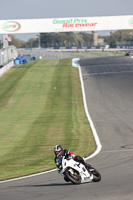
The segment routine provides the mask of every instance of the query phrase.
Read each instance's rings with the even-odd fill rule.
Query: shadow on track
[[[24,187],[55,187],[62,186],[66,186],[75,185],[71,183],[71,182],[69,183],[54,183],[48,184],[34,185],[28,185],[16,186],[12,186],[18,188],[21,187],[19,188]]]
[[[71,183],[56,183],[52,184],[48,184],[36,185],[32,185],[32,187],[46,187],[53,186],[51,187],[57,186],[61,186],[74,185]]]
[[[86,183],[78,184],[74,184],[70,182],[68,183],[54,183],[48,184],[34,185],[27,185],[19,186],[15,186],[15,188],[17,188],[21,187],[19,188],[24,187],[37,187],[35,188],[40,187],[52,187],[65,186],[69,186],[73,185],[74,186],[78,186]],[[91,181],[90,183],[92,183]],[[13,187],[14,187],[14,186],[13,185]]]

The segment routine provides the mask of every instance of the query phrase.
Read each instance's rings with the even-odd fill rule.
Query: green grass
[[[60,143],[64,148],[67,148],[76,153],[76,155],[87,156],[94,152],[96,146],[88,121],[85,115],[81,91],[78,69],[71,66],[71,60],[65,59],[66,60],[43,61],[32,61],[24,65],[18,65],[14,67],[8,72],[0,78],[0,180],[8,179],[44,171],[55,167],[54,160],[53,146]]]

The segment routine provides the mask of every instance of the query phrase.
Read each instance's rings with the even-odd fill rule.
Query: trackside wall
[[[12,67],[14,66],[14,61],[11,61],[11,62],[7,64],[1,68],[0,69],[0,77],[5,73]]]

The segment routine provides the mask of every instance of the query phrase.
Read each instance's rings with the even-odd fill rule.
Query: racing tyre
[[[71,181],[65,176],[64,175],[64,180],[67,182]]]
[[[93,182],[97,182],[101,181],[101,175],[95,168],[91,168],[93,169],[90,169],[91,174],[93,174],[93,179],[92,180]]]
[[[81,178],[78,172],[75,170],[71,168],[69,169],[67,169],[64,173],[64,174],[67,178],[68,179],[73,183],[76,184],[80,184],[81,182]]]

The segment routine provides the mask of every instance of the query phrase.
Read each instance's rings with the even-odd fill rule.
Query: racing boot
[[[87,163],[85,163],[85,166],[88,171],[91,172],[92,168],[93,169],[91,165]]]

